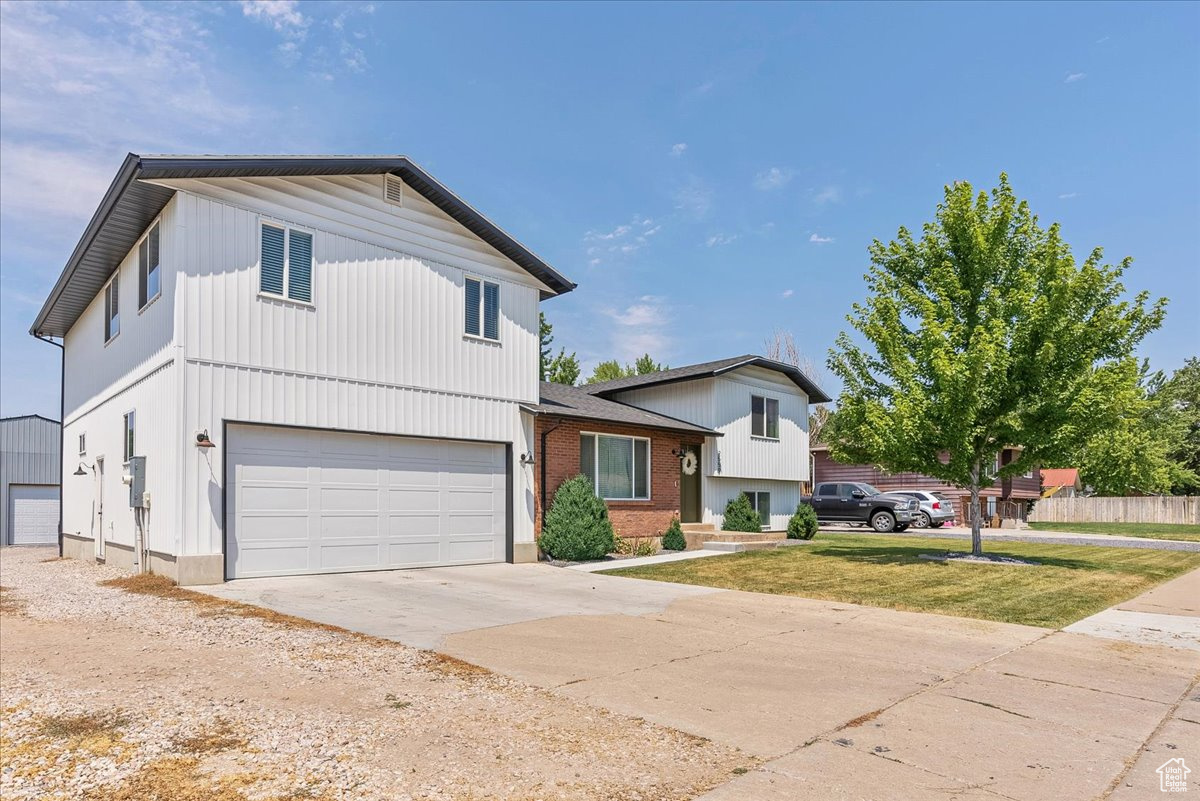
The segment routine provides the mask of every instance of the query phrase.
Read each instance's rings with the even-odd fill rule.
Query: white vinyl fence
[[[1115,522],[1169,524],[1200,524],[1200,496],[1169,496],[1160,497],[1054,497],[1037,501],[1028,519],[1034,522],[1084,523],[1097,522]]]

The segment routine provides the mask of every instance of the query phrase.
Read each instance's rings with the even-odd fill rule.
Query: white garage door
[[[57,543],[60,492],[58,486],[46,485],[18,485],[14,484],[9,486],[9,504],[8,517],[9,523],[8,542],[15,545],[52,544]]]
[[[226,532],[227,576],[233,578],[494,562],[506,559],[506,470],[504,445],[258,426],[230,426],[227,439]]]

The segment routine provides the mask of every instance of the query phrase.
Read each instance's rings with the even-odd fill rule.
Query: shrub
[[[795,512],[789,520],[787,530],[787,538],[792,539],[801,539],[805,540],[812,539],[819,527],[818,519],[812,506],[806,503],[801,503],[797,507]]]
[[[665,550],[680,551],[687,549],[686,540],[681,529],[679,518],[673,518],[668,528],[662,537],[662,546]]]
[[[752,506],[748,497],[743,492],[727,503],[722,529],[728,531],[751,532],[761,532],[762,528],[761,519]]]
[[[581,475],[562,483],[556,492],[550,508],[546,513],[538,543],[542,550],[553,558],[571,561],[579,561],[603,558],[616,546],[614,533],[605,503],[595,495],[590,481]]]
[[[635,556],[639,557],[655,555],[659,550],[654,538],[639,538],[634,541],[631,552]]]
[[[620,536],[614,536],[614,545],[612,553],[620,555],[630,555],[633,551],[633,542],[627,538]]]

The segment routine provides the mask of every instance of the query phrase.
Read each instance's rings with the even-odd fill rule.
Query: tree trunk
[[[971,539],[973,556],[982,556],[981,515],[980,492],[980,484],[981,464],[977,460],[972,468],[971,474],[970,493],[970,512],[972,535]]]

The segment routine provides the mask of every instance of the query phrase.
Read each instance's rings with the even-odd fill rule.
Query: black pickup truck
[[[910,496],[881,492],[869,484],[858,482],[825,482],[817,485],[813,497],[800,499],[811,504],[820,523],[854,523],[868,525],[879,532],[903,531],[911,525],[919,510],[919,502]]]

